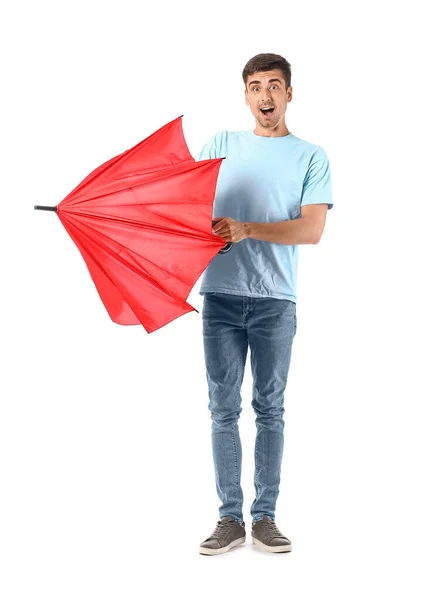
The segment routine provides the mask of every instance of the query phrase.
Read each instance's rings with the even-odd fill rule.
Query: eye
[[[274,84],[270,87],[273,87],[277,89],[279,89],[277,84]],[[252,88],[252,91],[258,90],[259,88],[258,86],[254,86],[256,87]]]

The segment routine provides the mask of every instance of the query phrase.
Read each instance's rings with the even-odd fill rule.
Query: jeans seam
[[[238,483],[238,469],[237,456],[237,452],[235,440],[235,424],[233,424],[232,427],[232,438],[234,453],[235,474],[235,480],[236,486]]]
[[[237,419],[233,424],[232,428],[233,442],[235,461],[235,466],[236,486],[240,486],[240,481],[239,466],[237,460],[237,450],[235,438],[235,428],[237,424]],[[240,354],[238,363],[237,384],[238,382],[237,389],[239,389],[239,383],[241,371],[242,363],[242,354]],[[239,503],[238,509],[240,513],[242,508]]]
[[[233,425],[232,431],[233,433],[233,440],[235,457],[236,473],[236,486],[240,487],[241,481],[241,470],[240,465],[237,461],[237,448],[235,438],[235,429],[237,425],[237,419]],[[237,389],[241,389],[241,383],[240,378],[242,371],[243,349],[239,356],[238,366],[237,381]],[[237,506],[240,514],[242,513],[242,505],[243,501],[241,498]],[[241,516],[240,523],[243,521]]]

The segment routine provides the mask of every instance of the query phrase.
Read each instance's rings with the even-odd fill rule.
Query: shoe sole
[[[202,547],[199,548],[199,550],[200,554],[213,555],[221,554],[227,552],[234,547],[242,544],[246,541],[246,537],[245,536],[241,538],[238,538],[223,548],[213,549]]]
[[[292,550],[292,546],[293,545],[289,544],[282,546],[269,546],[264,544],[264,543],[257,539],[252,536],[252,541],[254,545],[257,545],[264,550],[269,552],[278,553],[285,552],[289,552]]]

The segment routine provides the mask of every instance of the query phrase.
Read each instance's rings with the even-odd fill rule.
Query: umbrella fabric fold
[[[56,208],[58,217],[81,253],[101,299],[112,321],[122,325],[142,325],[147,333],[151,333],[186,313],[197,310],[185,301],[194,285],[209,263],[226,244],[225,240],[212,233],[212,213],[218,175],[223,158],[197,161],[190,154],[182,131],[182,117],[178,117],[132,148],[102,164],[88,175]]]

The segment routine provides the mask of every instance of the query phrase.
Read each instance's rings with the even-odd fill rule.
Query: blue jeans
[[[253,385],[252,404],[256,417],[255,463],[254,482],[256,496],[250,508],[253,523],[267,514],[275,521],[275,510],[279,489],[284,440],[284,396],[290,364],[292,345],[297,326],[296,304],[290,300],[263,297],[259,298],[214,292],[205,293],[202,314],[204,350],[209,400],[208,408],[211,413],[211,437],[217,494],[220,500],[219,517],[231,515],[239,522],[243,521],[243,492],[240,484],[242,461],[242,450],[238,424],[241,411],[241,387],[244,375],[248,346],[250,346]]]

